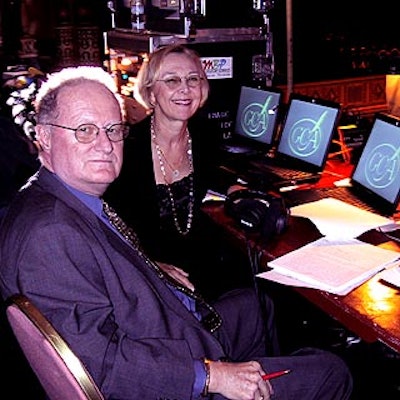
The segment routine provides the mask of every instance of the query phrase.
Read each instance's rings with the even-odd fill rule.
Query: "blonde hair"
[[[198,74],[203,78],[201,82],[201,92],[202,96],[200,104],[201,108],[208,98],[210,87],[199,56],[197,52],[182,45],[178,44],[174,44],[169,46],[161,47],[150,54],[148,60],[145,60],[142,65],[137,76],[137,80],[134,87],[134,95],[136,100],[148,109],[155,108],[151,102],[151,97],[152,87],[159,77],[159,72],[165,58],[170,54],[183,54],[192,60],[195,64],[197,66]]]

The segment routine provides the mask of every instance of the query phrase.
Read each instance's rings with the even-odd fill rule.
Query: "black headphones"
[[[289,222],[290,210],[287,208],[283,199],[280,195],[272,192],[268,193],[246,189],[241,189],[233,192],[228,195],[225,201],[225,212],[230,216],[245,230],[249,232],[260,232],[264,238],[269,238],[274,235],[282,233],[287,227]]]

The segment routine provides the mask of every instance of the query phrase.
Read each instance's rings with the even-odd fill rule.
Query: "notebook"
[[[282,94],[280,90],[271,88],[267,90],[258,89],[246,86],[242,86],[241,88],[239,101],[234,124],[234,129],[230,138],[225,140],[222,146],[223,150],[231,154],[242,154],[249,155],[257,153],[264,153],[269,149],[273,142],[275,135],[278,117],[278,113]]]
[[[400,118],[390,115],[379,113],[374,117],[368,138],[350,178],[350,187],[321,188],[302,190],[294,190],[282,194],[289,206],[293,206],[327,197],[333,197],[372,212],[385,216],[391,216],[396,210],[399,203],[400,193]]]
[[[274,187],[278,187],[305,182],[315,182],[319,180],[325,166],[333,136],[336,131],[340,115],[341,108],[339,103],[314,97],[291,93],[286,114],[278,140],[276,151],[269,157],[253,160],[252,164],[261,170]]]

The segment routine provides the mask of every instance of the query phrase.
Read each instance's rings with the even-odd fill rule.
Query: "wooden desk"
[[[316,305],[329,315],[338,321],[365,341],[370,343],[378,340],[400,353],[400,290],[379,281],[378,277],[374,277],[345,296],[339,296],[313,289],[301,288],[292,288]],[[262,253],[262,265],[266,265],[268,261],[284,254],[321,237],[321,235],[313,223],[306,219],[298,217],[291,217],[287,231],[263,244],[257,234],[246,235],[234,222],[230,217],[225,214],[223,204],[219,203],[205,203],[204,208],[205,212],[211,216],[214,221],[225,229],[243,250],[246,250],[246,243],[249,239],[255,249]],[[384,235],[374,231],[362,235],[361,239],[380,246],[400,252],[400,246],[395,243],[386,239]]]

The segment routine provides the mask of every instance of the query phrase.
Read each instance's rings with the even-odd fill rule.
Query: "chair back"
[[[44,316],[30,301],[26,296],[18,294],[10,297],[7,301],[6,314],[11,327],[24,354],[50,400],[105,400],[90,374],[65,341]]]

